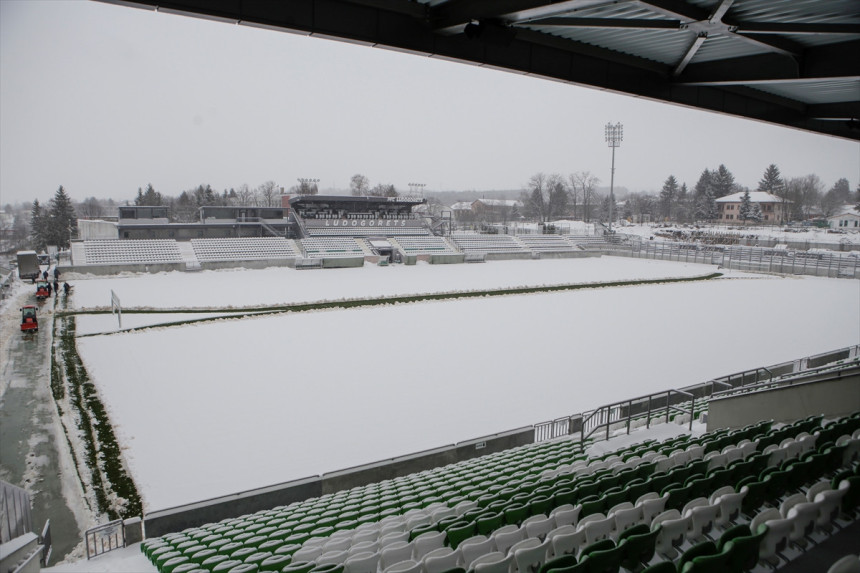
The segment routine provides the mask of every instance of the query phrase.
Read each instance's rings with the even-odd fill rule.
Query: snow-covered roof
[[[779,203],[788,202],[777,196],[766,192],[749,192],[751,203]],[[739,192],[716,199],[716,203],[741,203],[744,193],[745,192]]]
[[[856,210],[854,205],[844,205],[838,209],[836,213],[827,218],[828,220],[835,219],[844,219],[847,217],[855,217],[860,218],[860,211]]]
[[[495,207],[515,207],[513,206],[521,207],[522,203],[517,200],[495,199],[483,199],[483,198],[476,201],[488,206]]]
[[[472,202],[462,201],[456,203],[451,206],[451,209],[456,210],[471,210]]]

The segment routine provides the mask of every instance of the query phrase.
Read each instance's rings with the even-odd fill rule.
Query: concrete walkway
[[[8,337],[0,371],[0,472],[0,478],[27,491],[31,494],[33,526],[40,535],[47,520],[51,522],[52,548],[51,563],[61,560],[83,539],[78,523],[63,494],[64,477],[66,483],[77,483],[77,476],[63,476],[59,448],[68,449],[50,389],[50,372],[52,337],[53,309],[58,297],[52,297],[39,305],[38,315],[40,330],[36,333],[20,333],[20,306],[35,303],[34,289],[23,289],[21,294],[6,307],[3,318],[2,336]]]

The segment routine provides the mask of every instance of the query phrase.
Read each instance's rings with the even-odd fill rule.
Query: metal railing
[[[856,367],[856,363],[860,358],[860,344],[807,357],[797,360],[735,373],[681,389],[671,389],[602,406],[593,410],[534,424],[534,443],[579,433],[580,440],[585,441],[601,429],[605,429],[605,439],[609,439],[612,429],[624,428],[629,435],[634,420],[645,417],[645,426],[650,427],[652,419],[663,418],[668,423],[672,413],[691,414],[687,429],[692,429],[696,404],[713,396],[722,396],[732,392],[778,384],[792,376],[803,377],[820,372],[825,372],[834,368],[833,364],[838,361],[847,361],[845,367]]]
[[[52,537],[50,525],[50,520],[46,520],[40,539],[40,543],[42,547],[40,562],[42,567],[47,567],[48,565],[52,550]]]
[[[604,254],[639,258],[720,265],[726,268],[743,271],[816,276],[835,278],[860,278],[860,257],[835,253],[813,253],[802,251],[791,251],[772,248],[704,245],[693,243],[634,240],[628,243],[603,248]]]
[[[85,534],[86,550],[87,560],[116,549],[125,547],[125,534],[124,525],[122,520],[115,520],[87,530]]]
[[[835,366],[831,365],[810,369],[776,378],[772,378],[764,381],[730,388],[725,390],[712,393],[710,398],[718,398],[775,387],[789,386],[810,381],[836,380],[848,375],[856,375],[860,369],[860,361],[855,360]]]
[[[652,418],[662,417],[665,412],[665,421],[669,421],[671,412],[689,413],[690,417],[688,429],[692,429],[692,422],[694,417],[695,397],[692,393],[671,389],[669,390],[651,394],[603,406],[589,413],[584,414],[580,431],[580,438],[583,442],[600,430],[605,428],[605,439],[609,439],[612,426],[620,423],[624,425],[629,435],[633,419],[645,416],[646,420],[646,427],[650,427]],[[685,407],[689,401],[689,408]]]

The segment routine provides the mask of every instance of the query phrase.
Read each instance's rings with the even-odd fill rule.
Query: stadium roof
[[[860,3],[855,0],[289,0],[103,0],[109,2],[277,30],[302,33],[502,69],[712,111],[860,141]]]

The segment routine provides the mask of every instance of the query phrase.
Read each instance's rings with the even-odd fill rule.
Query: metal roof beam
[[[696,54],[709,35],[708,29],[700,29],[697,36],[689,46],[685,54],[677,65],[673,71],[673,76],[677,77],[681,74]],[[707,28],[714,26],[722,27],[722,18],[734,2],[734,0],[721,0],[719,4],[710,15],[707,22]]]
[[[606,4],[608,0],[568,0],[564,1],[546,0],[452,0],[430,9],[430,20],[435,32],[446,34],[454,34],[462,32],[465,25],[476,20],[498,20],[510,23],[531,19],[564,14],[580,9]]]
[[[577,28],[581,27],[588,28],[615,29],[663,29],[676,30],[681,29],[681,20],[659,20],[637,19],[605,18],[548,17],[528,21],[528,24],[543,26],[555,26],[569,28]]]
[[[679,79],[685,83],[700,85],[727,85],[778,80],[801,80],[843,78],[852,78],[860,75],[860,39],[855,41],[832,44],[807,49],[799,60],[792,58],[786,58],[776,54],[762,54],[690,65]]]
[[[833,23],[784,23],[762,22],[743,22],[738,25],[737,34],[785,34],[808,35],[841,34],[860,35],[860,25],[855,24]]]
[[[693,41],[688,48],[685,54],[681,60],[673,70],[673,76],[677,77],[681,74],[698,51],[707,38],[707,33],[700,33]]]
[[[787,56],[795,57],[802,52],[802,47],[796,43],[783,38],[767,36],[763,38],[739,34],[735,31],[744,27],[743,23],[734,21],[725,17],[734,0],[723,0],[711,14],[697,7],[680,0],[634,0],[645,8],[671,18],[677,18],[685,22],[690,29],[711,33],[718,32],[741,40],[754,45],[761,49]]]

